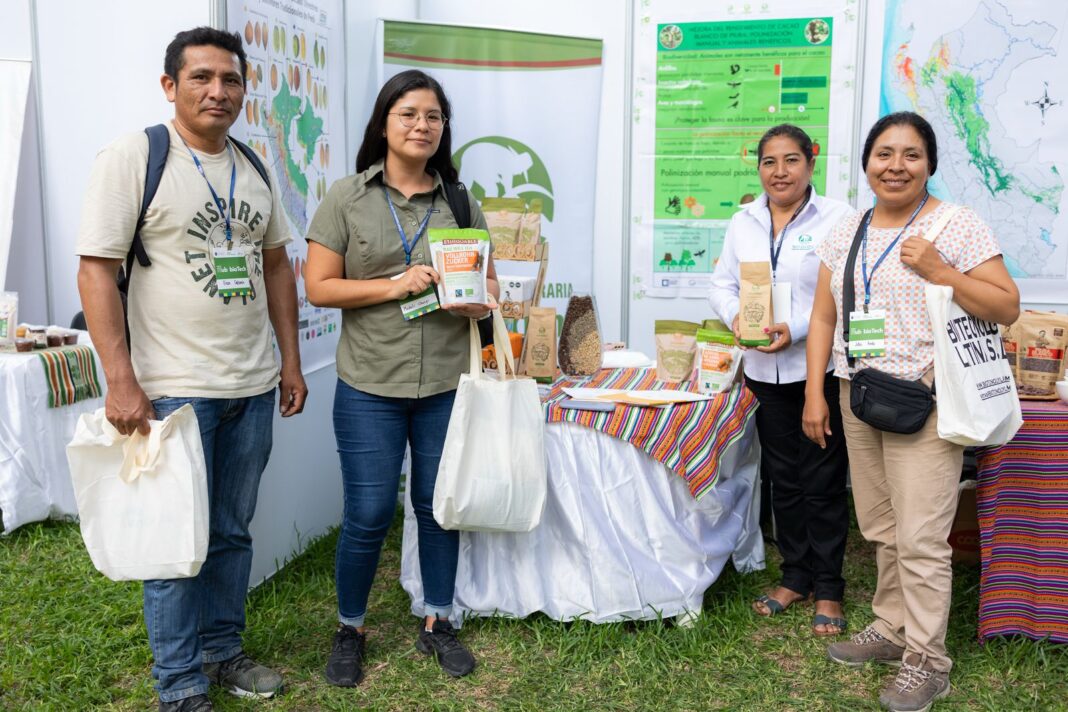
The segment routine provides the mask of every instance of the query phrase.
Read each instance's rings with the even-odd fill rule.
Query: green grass
[[[399,517],[384,553],[370,605],[371,614],[366,681],[356,690],[335,689],[324,682],[322,671],[331,640],[335,610],[333,583],[334,534],[312,543],[307,552],[249,595],[246,649],[255,658],[281,671],[287,679],[286,694],[271,702],[247,701],[212,692],[218,710],[525,710],[876,710],[875,698],[893,671],[873,666],[856,672],[825,661],[825,641],[810,635],[811,606],[796,606],[774,619],[760,619],[750,611],[750,601],[776,581],[777,568],[743,577],[729,567],[705,596],[705,612],[691,630],[660,621],[598,625],[583,622],[559,623],[538,615],[525,620],[484,619],[467,622],[461,637],[479,658],[480,668],[468,679],[450,680],[414,648],[416,620],[408,613],[409,600],[399,585]],[[51,522],[26,526],[0,541],[0,710],[154,709],[150,655],[141,618],[140,585],[112,583],[93,570],[74,524]],[[1068,648],[1022,639],[997,640],[980,646],[976,641],[978,568],[962,567],[955,571],[953,608],[947,641],[955,662],[952,695],[935,710],[1068,710]],[[854,631],[865,624],[876,577],[872,550],[853,530],[847,557],[848,615]]]

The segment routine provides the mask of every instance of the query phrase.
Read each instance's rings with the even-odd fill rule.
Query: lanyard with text
[[[229,210],[223,204],[206,175],[201,163],[196,155],[186,143],[185,145],[191,156],[197,169],[206,182],[215,203],[225,220],[225,234],[228,246],[232,243],[231,215],[234,204],[234,195],[236,179],[236,161],[233,152],[233,148],[227,140],[227,147],[231,160],[232,165],[229,195]]]
[[[864,311],[867,312],[871,301],[871,285],[875,272],[900,239],[905,232],[913,222],[926,203],[929,197],[929,193],[925,193],[924,197],[913,212],[905,225],[894,239],[885,249],[873,266],[870,275],[867,269],[867,254],[866,249],[868,228],[875,211],[870,212],[864,223],[862,235],[862,273],[864,284]]]
[[[795,211],[790,219],[779,234],[779,239],[777,249],[776,246],[776,238],[774,230],[774,217],[772,214],[770,200],[768,205],[770,224],[769,228],[769,246],[773,279],[777,269],[778,258],[781,253],[782,247],[785,242],[786,231],[798,217],[811,199],[812,191],[812,187],[809,186],[805,198]]]
[[[430,217],[433,212],[433,196],[431,207],[427,209],[426,214],[409,244],[406,234],[402,226],[393,203],[389,196],[387,187],[383,183],[382,187],[385,198],[389,207],[397,229],[401,238],[403,247],[405,254],[405,265],[411,266],[411,254],[416,244],[427,228]]]

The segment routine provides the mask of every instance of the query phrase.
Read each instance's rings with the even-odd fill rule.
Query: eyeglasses
[[[404,110],[397,112],[387,112],[398,117],[402,125],[407,128],[413,128],[417,125],[420,118],[425,118],[428,128],[434,131],[441,130],[448,120],[444,115],[436,111],[431,111],[424,115],[412,110]]]

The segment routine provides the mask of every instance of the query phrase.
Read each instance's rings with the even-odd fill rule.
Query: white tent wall
[[[99,148],[126,132],[135,131],[173,116],[173,108],[166,100],[159,83],[165,47],[178,31],[216,22],[218,5],[205,0],[178,3],[167,0],[112,0],[106,3],[88,3],[77,0],[51,0],[36,2],[14,1],[15,20],[24,26],[10,31],[6,7],[0,56],[9,55],[15,38],[36,36],[34,42],[25,41],[20,47],[32,46],[39,96],[44,210],[43,238],[47,247],[51,305],[46,321],[64,324],[81,308],[76,284],[77,260],[74,250],[84,192],[91,165]],[[312,539],[339,522],[341,510],[340,474],[332,430],[331,410],[336,376],[332,366],[306,375],[310,396],[304,414],[284,421],[276,417],[273,453],[262,483],[257,512],[252,525],[255,547],[251,582],[263,581]],[[18,239],[42,239],[39,235],[23,234]]]

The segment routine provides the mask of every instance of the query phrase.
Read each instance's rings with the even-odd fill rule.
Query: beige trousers
[[[879,581],[871,604],[875,617],[873,627],[887,639],[906,648],[906,653],[925,655],[931,668],[947,673],[953,665],[946,652],[945,639],[951,601],[951,547],[947,540],[955,516],[964,447],[939,439],[937,432],[937,414],[934,410],[922,430],[909,436],[877,430],[857,419],[850,410],[849,381],[842,378],[840,400],[849,459],[853,495],[861,534],[875,545]]]

